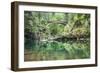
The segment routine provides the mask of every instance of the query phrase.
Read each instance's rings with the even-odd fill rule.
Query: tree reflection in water
[[[33,43],[32,49],[25,49],[24,58],[25,61],[37,61],[52,60],[63,60],[78,59],[85,59],[90,58],[90,41],[88,40],[78,40],[76,41],[69,41],[65,42],[67,41],[62,42],[54,41],[42,41],[37,44],[35,42],[35,44]]]

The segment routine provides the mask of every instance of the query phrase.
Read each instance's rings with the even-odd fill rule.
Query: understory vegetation
[[[25,44],[24,49],[25,47],[24,60],[27,61],[31,61],[48,60],[56,60],[73,59],[80,59],[89,58],[90,56],[90,14],[76,13],[68,13],[58,12],[54,12],[30,11],[24,11],[24,41],[25,39],[24,46]]]

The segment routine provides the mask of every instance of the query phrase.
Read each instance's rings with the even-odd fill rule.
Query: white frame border
[[[18,53],[19,52],[18,56],[19,60],[18,58],[19,66],[19,68],[30,68],[41,67],[56,66],[71,65],[78,65],[91,64],[95,64],[95,44],[96,46],[95,41],[95,21],[96,23],[95,18],[95,10],[91,9],[74,8],[65,7],[67,8],[59,7],[54,7],[42,6],[38,6],[32,5],[34,6],[23,5],[19,5],[18,12],[19,10],[19,19],[18,17],[19,21],[19,28],[18,33],[19,31],[19,37],[18,35],[19,39],[18,38],[19,42],[19,49]],[[52,12],[50,11],[54,12],[52,11],[57,12],[63,12],[78,13],[87,13],[91,14],[91,29],[90,27],[91,31],[91,38],[90,36],[91,40],[90,47],[92,50],[91,49],[91,54],[90,59],[84,59],[70,60],[65,60],[61,61],[63,60],[53,61],[38,61],[28,62],[24,62],[24,12],[25,10],[30,11],[45,11]]]

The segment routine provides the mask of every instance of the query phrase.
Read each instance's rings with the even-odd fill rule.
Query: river
[[[43,41],[38,43],[38,44],[36,43],[32,44],[31,48],[29,49],[25,48],[24,55],[24,61],[40,61],[55,60],[64,60],[79,59],[86,59],[90,58],[90,41],[88,40],[78,40],[74,41],[76,40],[72,41],[71,40],[69,41],[65,41],[61,42],[57,41]]]

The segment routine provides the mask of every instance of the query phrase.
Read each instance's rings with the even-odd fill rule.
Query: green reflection
[[[76,41],[69,41],[65,42],[51,41],[43,41],[45,42],[41,41],[43,42],[34,43],[31,49],[26,49],[25,52],[25,61],[34,61],[49,60],[62,60],[77,59],[83,59],[90,58],[90,41],[88,40],[78,40]]]

